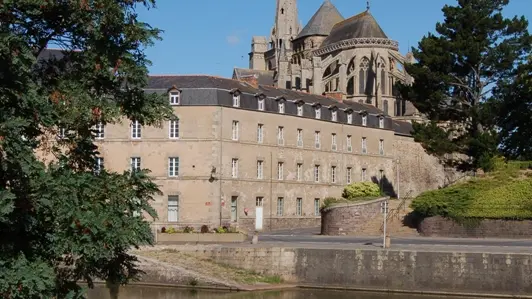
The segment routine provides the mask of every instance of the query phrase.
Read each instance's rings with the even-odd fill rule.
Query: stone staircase
[[[403,200],[391,199],[389,202],[389,209],[387,225],[387,234],[393,237],[410,237],[419,236],[418,231],[403,224],[404,217],[412,211],[409,207],[411,200]],[[381,236],[383,232],[383,214],[367,222],[358,233],[354,233],[350,235],[363,236]]]

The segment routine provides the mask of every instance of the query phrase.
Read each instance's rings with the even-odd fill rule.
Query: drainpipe
[[[399,159],[397,159],[396,162],[396,175],[397,185],[396,183],[397,189],[397,199],[400,199],[400,188],[399,171]]]
[[[272,213],[273,199],[272,195],[273,196],[272,192],[273,186],[273,158],[271,150],[270,151],[270,216],[270,231],[272,231],[272,221],[273,215]]]
[[[223,202],[222,191],[223,171],[222,172],[223,158],[223,109],[224,108],[220,107],[220,131],[219,136],[220,140],[219,169],[219,227],[223,226],[222,225],[222,200]]]

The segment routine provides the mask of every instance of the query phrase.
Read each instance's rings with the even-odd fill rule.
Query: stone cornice
[[[352,39],[344,40],[321,48],[314,51],[313,54],[315,56],[320,56],[339,50],[347,49],[355,47],[361,48],[362,47],[371,47],[388,48],[397,51],[399,50],[399,42],[384,38],[354,38]]]

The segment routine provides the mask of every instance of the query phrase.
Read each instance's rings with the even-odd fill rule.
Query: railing
[[[398,206],[394,209],[390,210],[386,218],[387,223],[391,220],[395,219],[399,220],[399,211],[402,210],[404,211],[406,206],[406,202],[410,199],[411,199],[411,195],[413,192],[411,189],[407,194],[407,195],[402,198]],[[383,232],[384,228],[384,223],[383,223],[378,231]]]

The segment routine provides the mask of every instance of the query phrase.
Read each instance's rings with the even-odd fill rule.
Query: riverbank
[[[169,262],[184,263],[181,257],[185,255],[203,261],[204,265],[193,263],[188,265],[208,269],[213,265],[223,265],[221,269],[215,268],[205,275],[215,274],[223,278],[234,277],[228,280],[236,283],[239,275],[228,274],[227,270],[243,269],[261,277],[281,277],[285,286],[296,286],[369,291],[398,292],[425,294],[444,294],[507,298],[513,296],[521,298],[531,298],[532,288],[532,252],[493,252],[418,250],[394,249],[390,250],[374,249],[308,248],[304,246],[281,247],[275,246],[223,245],[195,246],[184,245],[160,247],[140,250],[136,254]],[[255,281],[263,288],[281,285]],[[232,287],[237,287],[246,281],[241,280]]]

